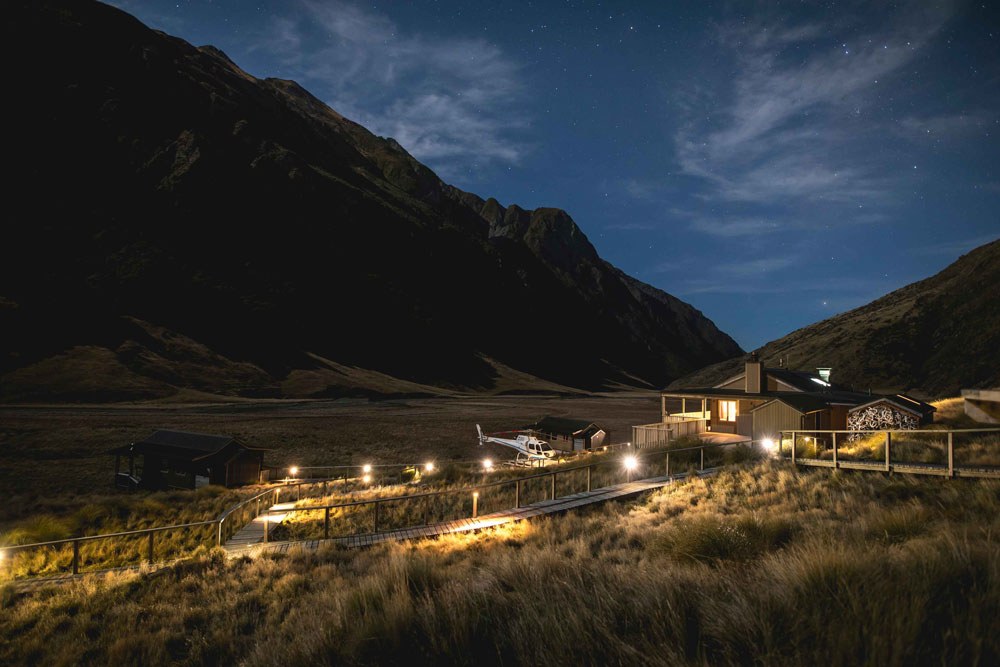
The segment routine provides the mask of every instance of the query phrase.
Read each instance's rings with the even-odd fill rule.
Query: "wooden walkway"
[[[665,486],[676,480],[686,478],[684,474],[644,479],[574,494],[480,516],[475,519],[470,518],[338,538],[263,543],[263,530],[261,526],[258,542],[252,543],[245,538],[236,542],[236,536],[224,545],[231,556],[256,555],[269,552],[286,552],[291,548],[314,549],[326,544],[335,544],[352,548],[366,547],[383,542],[430,538],[450,534],[477,531],[544,515],[559,513],[584,506],[633,496]],[[713,474],[717,469],[708,469],[697,474],[703,475]],[[275,505],[275,509],[288,509],[288,504]]]
[[[281,523],[288,514],[282,510],[289,510],[295,507],[296,502],[285,502],[272,505],[269,513],[261,514],[243,528],[237,532],[225,543],[224,547],[229,551],[237,550],[241,548],[263,542],[264,536],[265,522],[269,521],[273,525]]]
[[[326,540],[291,541],[263,543],[264,515],[256,519],[233,536],[224,546],[231,557],[252,556],[269,552],[286,552],[293,548],[314,549],[325,544],[339,544],[352,548],[370,546],[381,542],[428,538],[447,534],[476,531],[544,515],[559,513],[580,507],[633,496],[668,485],[673,481],[686,478],[686,473],[669,476],[655,477],[579,493],[478,517],[414,527]],[[20,592],[27,592],[48,586],[71,583],[82,578],[128,572],[142,572],[152,574],[188,559],[178,558],[151,564],[141,564],[83,572],[79,574],[63,573],[57,575],[21,578],[7,582]],[[295,503],[280,503],[272,506],[271,523],[275,524],[283,520]],[[718,469],[699,471],[699,475],[713,475]]]

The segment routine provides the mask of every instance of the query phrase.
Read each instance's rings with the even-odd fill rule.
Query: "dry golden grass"
[[[25,595],[4,591],[0,616],[0,664],[408,664],[619,664],[623,665],[996,664],[1000,657],[1000,484],[992,481],[943,481],[860,473],[798,472],[778,464],[766,463],[672,486],[633,504],[620,503],[481,533],[354,551],[333,548],[228,562],[212,553],[150,577],[118,576]]]

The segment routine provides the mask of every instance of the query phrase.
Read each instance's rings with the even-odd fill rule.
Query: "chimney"
[[[757,353],[753,351],[746,362],[745,371],[745,392],[755,394],[761,393],[762,385],[763,365],[759,360]]]

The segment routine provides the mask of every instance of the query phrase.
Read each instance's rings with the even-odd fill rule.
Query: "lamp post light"
[[[299,470],[300,469],[296,466],[291,466],[289,469],[290,477],[295,478]]]
[[[490,472],[493,468],[493,461],[488,458],[483,460],[482,464],[485,472]]]
[[[424,468],[425,472],[429,474],[433,472],[435,468],[435,466],[433,462],[429,462],[425,463]]]
[[[638,466],[638,461],[636,457],[632,455],[624,457],[623,464],[627,472],[627,481],[630,482],[632,473]]]

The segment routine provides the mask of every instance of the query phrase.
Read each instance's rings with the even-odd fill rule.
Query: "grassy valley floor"
[[[996,664],[1000,658],[1000,483],[988,481],[922,479],[866,473],[798,472],[782,464],[766,462],[679,484],[633,503],[611,505],[480,534],[352,551],[334,549],[229,561],[213,552],[153,576],[122,575],[21,595],[5,588],[0,613],[0,664],[520,664],[949,664]]]

